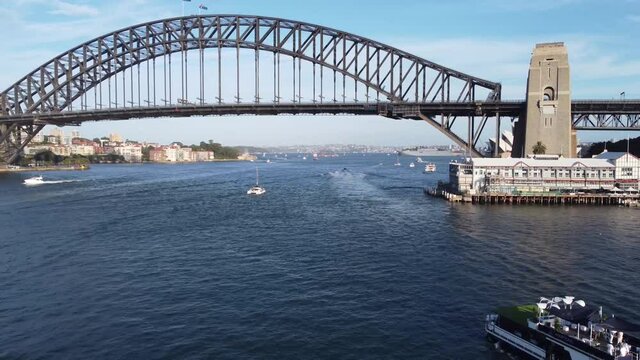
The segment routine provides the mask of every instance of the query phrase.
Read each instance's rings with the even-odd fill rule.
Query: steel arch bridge
[[[442,66],[382,43],[342,31],[307,23],[277,18],[233,15],[206,15],[181,17],[150,22],[118,30],[74,47],[38,67],[0,94],[0,139],[7,162],[13,162],[24,147],[46,124],[67,125],[93,120],[145,117],[220,114],[340,114],[387,114],[388,107],[381,110],[378,104],[433,103],[473,103],[481,93],[481,99],[495,100],[500,98],[500,85]],[[240,51],[252,51],[255,60],[252,80],[244,81],[248,71],[241,71]],[[218,51],[211,61],[215,66],[214,74],[205,73],[205,49],[214,49]],[[425,115],[425,119],[441,126],[441,130],[461,144],[467,143],[451,131],[449,124],[442,124]],[[199,68],[195,77],[188,61],[188,53],[199,52],[196,60]],[[241,87],[251,88],[250,101],[242,102]],[[235,80],[228,81],[229,63],[235,63]],[[234,49],[236,57],[230,61],[223,49]],[[224,95],[230,86],[235,92],[232,98]],[[264,70],[267,55],[272,69]],[[190,100],[189,92],[197,94],[197,101]],[[218,87],[208,94],[212,84]]]
[[[137,118],[248,114],[333,114],[382,115],[390,118],[423,120],[433,125],[455,142],[479,156],[476,147],[489,118],[496,117],[496,130],[500,129],[500,116],[519,117],[524,101],[500,102],[501,84],[462,73],[376,41],[346,32],[308,23],[269,17],[234,15],[196,15],[149,22],[118,30],[91,40],[62,53],[29,73],[0,94],[0,161],[14,162],[25,147],[45,125],[78,125],[85,121],[117,120]],[[612,124],[621,128],[639,127],[638,111],[626,117],[604,118],[603,112],[596,112],[597,119],[589,121],[590,111],[582,111],[578,121],[589,128]],[[248,66],[241,58],[241,53],[251,57]],[[589,104],[582,104],[582,109],[590,109]]]

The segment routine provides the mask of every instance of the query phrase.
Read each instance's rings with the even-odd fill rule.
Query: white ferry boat
[[[26,185],[30,186],[43,184],[44,182],[43,177],[41,176],[36,176],[24,180],[23,184]]]
[[[485,330],[490,341],[512,353],[517,353],[528,358],[543,360],[588,360],[595,359],[618,360],[636,360],[640,358],[640,338],[632,336],[629,332],[638,334],[640,326],[630,323],[612,315],[608,317],[603,315],[601,307],[591,305],[582,300],[577,300],[572,296],[550,298],[542,298],[535,304],[500,308],[493,314],[487,315],[486,319]]]
[[[436,171],[436,165],[433,163],[428,163],[425,167],[424,172],[427,173],[432,173]]]

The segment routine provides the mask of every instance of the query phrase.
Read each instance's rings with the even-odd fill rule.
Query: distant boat
[[[270,159],[267,159],[266,162],[269,163],[271,162]]]
[[[422,163],[424,162],[422,158],[421,157],[417,157],[416,160],[417,163]]]
[[[312,160],[318,160],[318,154],[316,153],[314,153],[312,158],[314,159]]]
[[[410,168],[414,168],[415,166],[415,165],[412,161],[409,165]]]
[[[41,176],[36,176],[24,180],[23,184],[26,185],[30,186],[35,185],[39,185],[44,183],[43,177]]]
[[[427,173],[432,173],[436,171],[436,165],[433,163],[428,163],[425,167],[424,172]]]
[[[248,195],[261,195],[265,193],[266,193],[266,189],[263,187],[259,186],[259,176],[258,169],[256,166],[256,185],[251,187],[247,192]]]
[[[394,166],[401,166],[401,163],[400,163],[398,155],[396,153],[396,163],[395,161]]]
[[[304,160],[307,160],[307,157],[305,156],[304,155],[302,159]]]

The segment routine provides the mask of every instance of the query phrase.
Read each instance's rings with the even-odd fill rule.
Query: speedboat
[[[39,185],[44,183],[43,177],[41,176],[36,176],[24,180],[23,184],[31,186],[32,185]]]
[[[432,173],[436,171],[436,165],[433,163],[428,163],[425,167],[424,172],[427,173]]]
[[[266,189],[263,187],[259,185],[259,178],[258,169],[256,166],[256,184],[250,188],[247,192],[247,195],[261,195],[265,193],[266,193]]]
[[[608,317],[602,313],[602,307],[588,304],[583,300],[576,300],[572,295],[563,297],[543,298],[534,304],[498,308],[493,314],[486,315],[485,328],[488,338],[498,348],[524,355],[528,358],[543,360],[548,359],[568,359],[572,360],[593,359],[628,360],[638,359],[640,348],[640,339],[628,333],[640,332],[640,326],[629,322],[612,315]]]

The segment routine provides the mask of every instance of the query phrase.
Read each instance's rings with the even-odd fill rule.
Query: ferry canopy
[[[599,319],[599,307],[588,305],[583,307],[575,304],[574,303],[572,307],[560,308],[551,307],[548,311],[552,314],[556,316],[571,322],[586,325],[590,322],[597,322]]]
[[[620,331],[635,332],[640,332],[640,325],[637,325],[617,317],[613,317],[604,321],[604,325],[606,325],[612,329]]]

